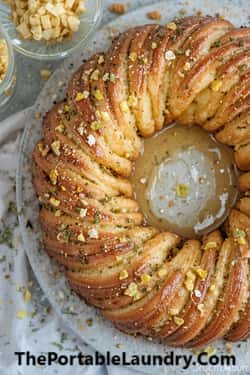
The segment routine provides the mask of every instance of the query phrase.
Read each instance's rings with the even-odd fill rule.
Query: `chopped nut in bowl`
[[[9,102],[13,95],[16,81],[16,77],[14,52],[8,35],[0,24],[0,112],[5,105]]]
[[[85,42],[97,26],[100,19],[102,6],[101,7],[102,0],[30,0],[26,1],[16,0],[5,0],[0,6],[0,23],[6,26],[14,47],[19,52],[27,56],[39,59],[57,59],[66,57]]]

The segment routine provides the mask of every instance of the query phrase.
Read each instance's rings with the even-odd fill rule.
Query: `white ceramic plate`
[[[248,15],[250,0],[230,0],[226,1],[210,0],[189,0],[190,5],[184,5],[185,1],[168,0],[154,5],[139,9],[134,12],[126,14],[97,32],[86,48],[68,60],[55,72],[42,91],[34,107],[34,111],[24,133],[17,176],[17,200],[18,208],[23,211],[20,215],[20,222],[24,244],[26,251],[35,274],[40,284],[55,310],[61,315],[64,321],[75,333],[79,337],[95,349],[101,352],[109,351],[113,354],[119,354],[123,351],[127,353],[128,359],[134,354],[154,354],[165,355],[171,348],[151,342],[142,338],[135,338],[125,335],[114,329],[110,323],[102,318],[96,309],[88,306],[71,291],[64,276],[53,278],[53,272],[59,270],[58,266],[49,258],[43,250],[38,219],[39,206],[32,187],[31,174],[31,156],[35,143],[41,138],[41,125],[42,119],[37,119],[35,115],[38,112],[43,114],[50,109],[54,102],[64,98],[68,81],[83,59],[87,59],[97,51],[106,50],[110,43],[110,32],[114,34],[124,30],[129,27],[150,22],[145,15],[152,10],[159,10],[162,14],[164,23],[174,18],[182,8],[186,9],[188,15],[201,11],[205,14],[211,14],[220,13],[237,25],[245,25],[249,22]],[[249,357],[250,342],[243,342],[240,346],[235,345],[233,351],[237,360],[237,367],[214,366],[208,367],[193,366],[188,370],[188,374],[222,374],[227,373],[241,375],[249,375],[250,371]],[[166,373],[175,375],[187,372],[180,367],[170,366],[160,367],[154,366],[134,367],[146,373],[153,374]],[[79,328],[79,319],[83,321],[93,317],[93,327],[87,327],[81,332]],[[221,341],[216,344],[218,354],[225,353],[225,347]],[[175,354],[190,354],[190,352],[182,349],[175,349]],[[63,290],[65,297],[64,305],[61,302],[58,292]],[[28,220],[32,222],[33,230],[26,226]],[[66,313],[73,308],[76,314]],[[117,349],[116,344],[122,344],[122,349]]]

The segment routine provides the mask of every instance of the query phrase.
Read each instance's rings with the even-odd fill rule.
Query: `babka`
[[[43,123],[43,139],[37,143],[33,153],[33,183],[41,204],[40,218],[45,248],[48,254],[66,268],[66,275],[72,289],[88,303],[95,306],[123,332],[143,335],[177,347],[202,347],[219,338],[235,341],[250,337],[249,256],[250,252],[250,27],[236,28],[222,17],[192,16],[175,20],[166,26],[151,24],[133,28],[119,35],[106,53],[98,53],[80,67],[69,83],[66,99],[55,105],[45,116]],[[234,148],[235,162],[239,170],[239,199],[223,226],[200,239],[185,239],[169,231],[162,232],[146,224],[137,202],[134,197],[129,177],[135,160],[139,158],[143,137],[148,137],[174,121],[184,126],[196,124],[213,133],[218,141]]]

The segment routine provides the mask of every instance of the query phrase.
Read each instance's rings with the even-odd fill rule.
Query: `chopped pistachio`
[[[246,70],[248,66],[247,64],[241,64],[241,66],[240,64],[238,68],[240,72],[242,72]]]
[[[212,284],[209,289],[211,292],[214,292],[216,288],[217,287],[213,284]]]
[[[6,243],[11,249],[13,247],[12,240],[12,233],[9,227],[4,227],[2,231],[0,233],[0,244]]]
[[[85,242],[85,238],[83,234],[81,233],[80,233],[77,238],[79,240],[77,241],[84,242]]]
[[[96,211],[94,217],[94,222],[95,224],[99,224],[101,220],[101,216],[99,211]]]
[[[31,299],[31,294],[29,290],[27,288],[24,293],[24,298],[25,302],[29,302]]]
[[[83,331],[84,327],[84,325],[83,324],[79,322],[79,325],[78,326],[80,331]]]
[[[186,275],[186,280],[185,278],[184,284],[185,288],[189,291],[192,291],[194,287],[194,283],[196,278],[195,274],[190,270],[189,270]]]
[[[88,98],[89,96],[89,92],[85,90],[83,92],[79,92],[77,93],[75,98],[76,102],[78,102]]]
[[[60,201],[53,197],[52,196],[49,200],[49,201],[54,207],[58,207],[60,205]]]
[[[58,172],[55,168],[54,170],[50,171],[49,177],[52,184],[55,185],[57,184],[58,174]]]
[[[237,238],[246,237],[246,232],[238,228],[236,228],[234,232],[234,238]]]
[[[212,46],[213,47],[220,47],[221,45],[221,40],[218,40],[214,42]]]
[[[100,113],[100,117],[102,121],[108,121],[109,120],[109,116],[108,112],[102,111]]]
[[[136,283],[135,282],[131,282],[126,290],[125,289],[124,295],[130,296],[131,297],[135,299],[133,300],[137,300],[141,297],[141,293],[138,289],[138,287]]]
[[[70,238],[70,231],[68,230],[64,230],[63,233],[63,237],[64,241],[68,242]]]
[[[128,103],[129,107],[134,108],[137,106],[138,100],[136,96],[132,94],[130,95],[129,95],[128,99]]]
[[[211,87],[212,91],[217,92],[219,91],[222,85],[222,81],[220,80],[215,80],[211,83]]]
[[[148,274],[142,274],[141,276],[141,280],[143,284],[147,285],[149,284],[151,280],[151,276]]]
[[[147,64],[148,62],[148,58],[143,55],[142,56],[141,55],[139,59],[142,64]]]
[[[60,133],[64,133],[65,129],[65,125],[61,123],[61,124],[58,125],[55,129],[56,131]]]
[[[26,318],[27,314],[25,310],[22,309],[18,311],[16,315],[17,318],[22,319]]]
[[[116,260],[118,263],[118,264],[122,263],[122,259],[123,260],[121,256],[116,256]]]
[[[109,73],[107,71],[103,76],[103,78],[102,78],[104,82],[108,81],[110,77]]]
[[[195,271],[198,276],[203,280],[206,279],[207,275],[208,275],[208,271],[201,268],[196,268]]]
[[[60,141],[55,141],[51,144],[51,148],[54,153],[56,156],[60,156],[60,148],[61,146]]]
[[[191,64],[188,62],[187,61],[184,65],[183,70],[185,71],[189,71],[191,68]]]
[[[85,98],[84,97],[82,92],[78,92],[76,95],[75,100],[77,102],[81,101]]]
[[[129,112],[129,108],[128,104],[126,100],[122,101],[120,104],[120,108],[123,113],[127,113]]]
[[[206,243],[203,248],[204,250],[208,250],[214,248],[216,248],[217,244],[215,241],[210,241]]]
[[[237,241],[239,245],[246,245],[247,243],[244,237],[239,237],[241,238],[237,238]]]
[[[167,273],[167,270],[165,269],[159,269],[161,270],[157,270],[159,271],[157,272],[159,277],[162,278],[166,277]]]
[[[41,143],[39,143],[38,146],[39,151],[44,158],[48,153],[49,151],[49,149],[48,145],[45,145]]]
[[[91,126],[90,126],[92,130],[96,131],[97,130],[101,129],[102,128],[102,124],[101,123],[97,121],[93,121],[91,124]]]
[[[176,195],[179,197],[184,198],[188,196],[189,194],[189,189],[187,185],[183,184],[178,184],[176,187]]]
[[[246,240],[246,232],[238,228],[236,228],[234,232],[234,237],[238,244],[243,245],[245,245],[247,243]]]
[[[119,275],[119,280],[123,280],[128,278],[129,274],[128,274],[127,270],[122,270]]]
[[[183,325],[184,324],[184,320],[181,318],[177,316],[174,316],[173,319],[176,325],[179,326]]]
[[[178,28],[177,27],[176,23],[172,22],[170,22],[165,26],[169,29],[174,31]]]
[[[117,78],[115,74],[111,73],[110,74],[109,80],[114,83],[115,83]]]
[[[95,90],[95,91],[94,95],[97,100],[100,101],[104,99],[103,96],[103,95],[99,89]]]
[[[99,65],[103,64],[105,60],[103,55],[101,55],[98,59],[98,63]]]
[[[129,55],[129,60],[132,60],[130,61],[135,62],[137,59],[137,53],[135,52],[131,52]]]
[[[66,104],[63,109],[63,111],[64,113],[68,113],[70,110],[70,106]]]
[[[98,80],[100,75],[100,71],[97,69],[95,70],[93,70],[95,71],[91,74],[90,79],[93,80],[97,81]]]
[[[103,80],[104,82],[111,81],[113,83],[115,83],[117,78],[115,74],[113,73],[106,72],[103,76]]]

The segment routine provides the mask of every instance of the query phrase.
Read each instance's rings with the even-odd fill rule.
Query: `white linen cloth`
[[[28,259],[22,246],[15,209],[15,175],[18,158],[18,152],[21,136],[21,131],[27,120],[29,113],[29,109],[12,116],[0,124],[0,248],[0,375],[32,375],[41,374],[50,375],[54,374],[67,375],[74,373],[74,375],[129,375],[136,373],[124,368],[111,366],[107,368],[103,366],[66,366],[54,365],[49,367],[17,366],[17,358],[13,352],[29,351],[33,354],[38,355],[51,351],[61,354],[76,354],[80,351],[86,354],[93,354],[93,350],[78,339],[63,324],[60,318],[56,315],[37,283],[29,265]]]

